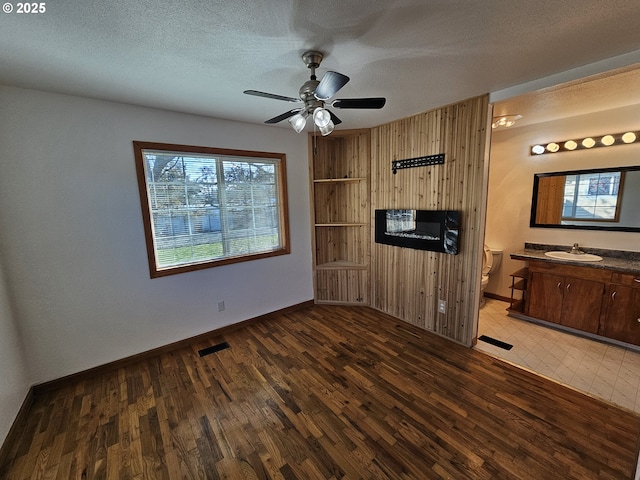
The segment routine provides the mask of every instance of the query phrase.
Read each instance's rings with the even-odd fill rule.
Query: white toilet
[[[491,250],[485,243],[484,247],[484,251],[482,269],[481,289],[480,302],[481,307],[484,303],[484,291],[489,281],[490,275],[498,269],[502,258],[503,250]]]

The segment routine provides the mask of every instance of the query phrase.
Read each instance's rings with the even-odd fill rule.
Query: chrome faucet
[[[579,245],[578,243],[574,243],[569,253],[574,254],[581,255],[585,253],[579,249]]]

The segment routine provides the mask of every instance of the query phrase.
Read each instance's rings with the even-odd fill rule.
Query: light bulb
[[[334,129],[334,124],[330,119],[329,121],[325,126],[319,127],[320,133],[321,131],[322,136],[325,136],[331,133]]]
[[[307,116],[305,111],[304,110],[294,115],[288,120],[290,124],[297,133],[299,133],[305,128],[306,124],[306,120]]]
[[[601,143],[606,146],[610,146],[614,144],[615,142],[615,138],[611,135],[606,135],[601,139]]]
[[[547,145],[546,148],[549,152],[554,153],[558,151],[559,150],[559,146],[557,143],[553,142]]]
[[[534,145],[531,150],[534,154],[539,155],[545,152],[545,147],[541,145]]]
[[[327,126],[331,121],[331,117],[329,112],[325,108],[319,107],[315,109],[313,116],[315,123],[320,129]]]

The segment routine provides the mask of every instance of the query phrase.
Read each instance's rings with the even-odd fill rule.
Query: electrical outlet
[[[439,299],[438,302],[438,312],[442,314],[446,314],[446,301],[441,299]]]
[[[218,304],[218,312],[221,312],[225,310],[225,305],[224,301],[219,301]]]

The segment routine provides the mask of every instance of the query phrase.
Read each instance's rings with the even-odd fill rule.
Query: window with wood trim
[[[256,152],[133,141],[134,151],[146,238],[151,278],[221,265],[289,253],[287,197],[286,192],[286,155],[278,153]]]

